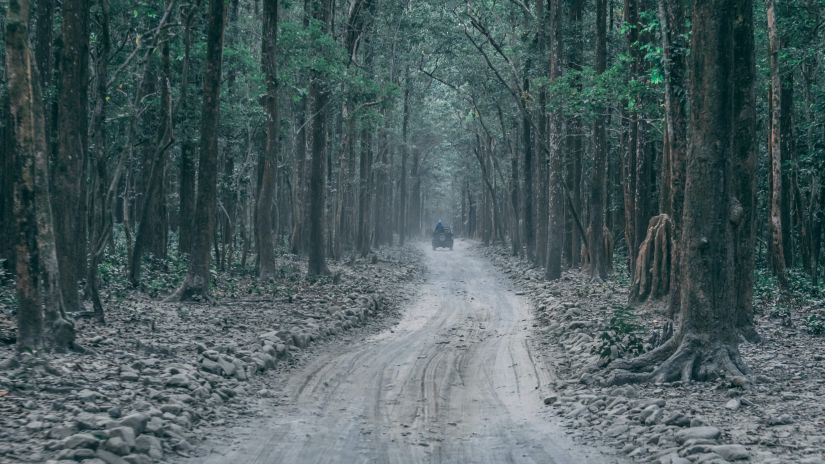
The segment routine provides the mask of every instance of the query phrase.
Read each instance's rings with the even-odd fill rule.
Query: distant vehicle
[[[440,229],[433,232],[432,240],[432,244],[433,250],[440,248],[449,248],[451,251],[453,248],[453,234],[450,228],[445,226]]]

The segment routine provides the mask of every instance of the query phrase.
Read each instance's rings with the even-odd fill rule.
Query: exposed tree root
[[[213,300],[209,294],[208,289],[207,282],[198,276],[190,273],[185,279],[182,285],[171,295],[164,300],[166,302],[174,302],[189,301],[197,299],[204,300],[211,303]]]
[[[619,385],[631,383],[656,383],[704,381],[720,378],[729,379],[738,384],[747,383],[748,369],[741,358],[736,344],[713,341],[708,337],[699,337],[692,335],[675,336],[659,347],[634,359],[616,361],[609,366],[610,372],[604,383],[608,385]]]
[[[634,271],[633,281],[630,296],[631,302],[642,302],[648,299],[658,299],[669,294],[671,279],[671,264],[673,244],[673,222],[668,214],[662,214],[651,218],[649,223],[646,236],[640,247]]]

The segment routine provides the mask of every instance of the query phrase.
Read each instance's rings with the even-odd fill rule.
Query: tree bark
[[[548,193],[549,215],[546,246],[547,250],[545,272],[545,277],[549,280],[554,280],[561,277],[562,248],[564,243],[563,198],[563,172],[561,147],[563,126],[560,111],[555,108],[550,115],[550,125],[548,133]],[[562,37],[562,25],[561,0],[551,0],[548,5],[549,25],[548,41],[549,45],[549,81],[552,83],[561,77]]]
[[[180,126],[179,195],[179,244],[178,254],[187,255],[191,252],[195,203],[195,184],[196,172],[194,158],[194,145],[190,136],[190,97],[189,93],[191,62],[191,50],[193,42],[193,23],[197,9],[194,5],[190,5],[185,18],[184,31],[184,52],[181,75],[179,113],[183,121]]]
[[[224,0],[209,0],[206,52],[206,64],[203,81],[203,95],[200,137],[200,148],[196,208],[195,207],[193,244],[188,273],[180,288],[169,298],[173,300],[186,300],[195,297],[208,298],[210,283],[210,248],[215,234],[217,199],[218,143],[218,135],[220,116],[220,102],[224,32],[226,16],[226,9]]]
[[[781,139],[782,107],[781,97],[782,81],[780,74],[779,52],[780,46],[776,22],[776,10],[774,0],[766,0],[767,10],[767,27],[769,43],[770,79],[770,110],[771,108],[768,152],[770,161],[771,185],[770,205],[771,261],[774,273],[777,277],[782,288],[787,288],[785,249],[783,237],[782,207],[782,194],[783,190],[782,177],[782,143]]]
[[[86,252],[84,164],[88,147],[88,93],[87,88],[89,80],[89,3],[85,0],[64,0],[62,7],[62,47],[60,67],[60,82],[58,100],[58,151],[53,168],[53,208],[61,212],[55,219],[55,232],[57,239],[57,253],[60,270],[60,282],[67,311],[75,312],[81,309],[78,291],[78,280],[85,267]]]
[[[672,231],[674,244],[678,244],[684,198],[684,176],[687,139],[686,90],[685,86],[687,46],[685,42],[684,25],[686,20],[683,2],[679,0],[674,1],[658,0],[658,14],[662,29],[661,36],[663,52],[663,67],[665,79],[665,129],[660,200],[660,212],[670,216],[673,226]],[[679,246],[672,246],[668,308],[672,318],[678,309],[679,295]]]
[[[265,77],[267,94],[262,98],[266,115],[266,143],[264,152],[261,156],[259,163],[260,185],[258,189],[255,217],[256,221],[255,228],[256,243],[258,255],[258,271],[259,277],[267,277],[273,274],[275,270],[272,211],[275,188],[275,171],[277,164],[279,130],[277,63],[278,0],[265,1],[263,6],[262,65]]]
[[[605,108],[599,107],[594,121],[593,134],[594,153],[593,176],[591,181],[590,210],[590,235],[587,246],[591,278],[607,279],[608,273],[607,253],[604,246],[605,178],[607,155],[607,140],[605,118]],[[595,70],[597,74],[603,74],[606,69],[606,35],[607,31],[606,18],[606,0],[596,0],[596,57]]]
[[[757,161],[756,131],[757,123],[755,87],[756,79],[756,62],[754,54],[754,23],[753,0],[735,0],[734,42],[733,95],[734,120],[733,151],[733,193],[738,202],[733,204],[733,210],[737,215],[737,221],[733,223],[735,237],[733,241],[734,251],[735,286],[734,292],[737,317],[736,321],[740,334],[749,341],[756,342],[760,338],[754,327],[752,290],[754,282],[753,270],[755,266],[756,216],[758,204],[755,176]]]
[[[325,225],[325,185],[324,164],[326,160],[326,120],[328,111],[329,93],[325,80],[325,74],[317,70],[313,70],[311,74],[310,87],[310,99],[313,103],[313,111],[315,115],[313,121],[312,159],[310,176],[309,241],[309,253],[308,276],[316,276],[329,273],[325,260],[326,246],[324,229]],[[322,26],[322,32],[327,33],[329,29],[330,13],[329,0],[313,0],[313,16]]]
[[[409,65],[407,66],[405,74],[405,84],[402,123],[402,135],[401,158],[399,188],[399,224],[398,229],[400,246],[405,244],[407,233],[407,204],[408,200],[407,195],[407,165],[409,153],[409,126],[411,109],[410,104],[412,89],[412,83]]]
[[[17,229],[16,252],[16,285],[18,304],[18,351],[34,351],[44,345],[64,349],[73,347],[75,337],[74,326],[65,315],[59,277],[49,187],[48,146],[39,77],[29,43],[30,3],[26,0],[9,0],[6,22],[6,64],[11,112],[16,144],[15,148],[17,173],[14,196],[14,209]]]

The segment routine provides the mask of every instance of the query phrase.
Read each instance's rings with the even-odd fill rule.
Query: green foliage
[[[631,307],[627,306],[616,306],[608,324],[599,336],[599,343],[591,349],[593,354],[598,354],[602,359],[611,360],[627,356],[638,356],[646,351],[642,336],[643,329]]]
[[[807,330],[811,335],[820,336],[825,335],[825,316],[821,312],[816,314],[810,314],[805,320],[805,325]]]

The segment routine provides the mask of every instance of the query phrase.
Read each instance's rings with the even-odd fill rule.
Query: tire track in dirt
[[[309,464],[349,464],[364,463],[413,464],[490,463],[559,464],[616,462],[596,451],[573,444],[556,425],[541,416],[541,387],[551,382],[549,371],[537,365],[527,344],[532,318],[527,305],[486,261],[473,255],[466,244],[458,243],[454,252],[425,250],[430,273],[416,301],[409,305],[399,325],[367,339],[333,347],[305,367],[292,373],[282,386],[288,404],[275,407],[262,419],[236,432],[240,438],[229,444],[216,445],[211,455],[196,462],[268,464],[284,463]]]

